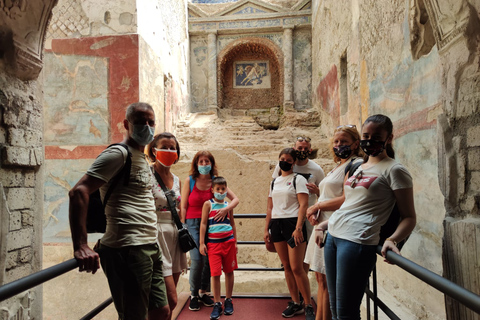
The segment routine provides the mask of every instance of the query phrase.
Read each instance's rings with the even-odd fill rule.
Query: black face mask
[[[352,145],[343,145],[341,146],[332,148],[336,156],[342,159],[346,159],[349,158],[352,153],[351,146]]]
[[[289,163],[286,161],[279,161],[279,166],[281,170],[286,172],[291,170],[293,165],[294,164]]]
[[[360,148],[364,151],[366,155],[375,157],[382,153],[385,148],[386,140],[385,141],[371,140],[360,140]]]
[[[307,157],[312,153],[308,150],[300,151],[296,150],[296,155],[298,160],[303,160],[307,159]]]

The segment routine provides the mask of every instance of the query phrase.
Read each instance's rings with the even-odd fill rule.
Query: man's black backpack
[[[383,245],[386,239],[394,233],[398,226],[401,220],[400,212],[396,203],[395,204],[386,223],[381,227],[380,234],[380,238],[379,245]],[[357,159],[352,159],[345,169],[345,174],[348,174],[348,178],[352,176],[358,168],[364,161],[359,161],[355,162],[353,161]],[[397,243],[397,247],[400,251],[408,239],[408,237],[403,240]]]
[[[120,181],[123,176],[123,183],[126,187],[128,185],[132,162],[132,155],[128,149],[128,145],[120,143],[114,143],[106,148],[117,145],[122,147],[126,149],[128,153],[127,158],[123,167],[111,180],[110,186],[105,195],[103,203],[102,202],[99,189],[90,194],[89,200],[89,204],[87,214],[87,233],[104,233],[106,230],[106,222],[105,207],[112,192],[116,186]]]

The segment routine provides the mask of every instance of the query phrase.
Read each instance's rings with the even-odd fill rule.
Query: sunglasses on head
[[[297,141],[302,142],[304,141],[309,142],[311,141],[311,138],[307,137],[299,136],[298,138],[297,136]]]
[[[355,188],[355,187],[360,180],[362,179],[363,175],[363,171],[361,170],[354,176],[354,180],[350,183],[352,184],[350,185],[352,189]]]
[[[346,125],[341,125],[336,128],[337,129],[344,128],[342,127],[352,128],[356,128],[356,125],[348,124]]]

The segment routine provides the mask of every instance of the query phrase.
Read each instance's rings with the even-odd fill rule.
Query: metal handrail
[[[390,262],[395,264],[409,273],[433,287],[445,294],[458,301],[480,315],[480,296],[435,273],[392,251],[387,251],[386,255],[386,259]],[[382,246],[377,246],[377,254],[381,255]]]
[[[66,261],[48,268],[32,274],[25,277],[4,285],[0,287],[0,301],[2,301],[12,297],[18,294],[36,286],[54,278],[72,270],[78,267],[78,263],[76,259],[72,258],[72,259]]]
[[[386,258],[390,262],[395,264],[409,273],[433,287],[445,294],[458,301],[480,315],[480,296],[462,287],[403,257],[391,251],[387,251]],[[72,270],[79,266],[76,259],[71,259],[56,265],[48,268],[7,284],[0,286],[0,302],[36,286]],[[367,295],[392,319],[399,319],[377,296],[368,289],[366,289]],[[80,319],[85,320],[92,319],[93,317],[112,303],[112,299],[109,298]],[[265,218],[266,214],[235,214],[234,218]],[[251,244],[258,245],[265,243],[262,241],[239,241],[239,244]],[[272,271],[282,271],[282,268],[267,268],[259,270]],[[243,268],[240,270],[249,271],[258,271],[260,268]],[[377,246],[377,254],[381,255],[382,246]]]

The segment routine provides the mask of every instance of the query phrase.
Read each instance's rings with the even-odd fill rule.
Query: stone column
[[[217,50],[216,46],[217,30],[212,32],[208,33],[208,106],[208,110],[216,113],[217,109],[217,64],[216,62],[217,58]]]
[[[284,26],[283,42],[284,64],[284,112],[289,110],[293,110],[294,103],[293,100],[293,30],[294,26]]]

